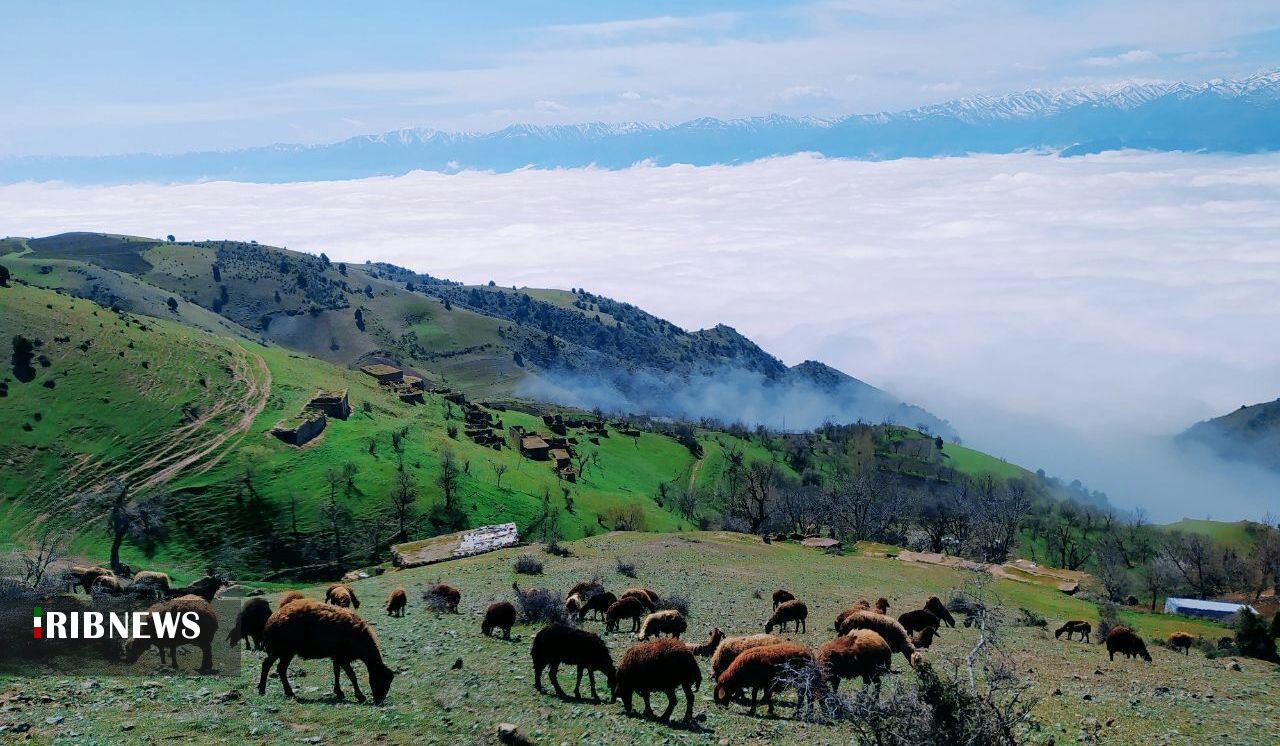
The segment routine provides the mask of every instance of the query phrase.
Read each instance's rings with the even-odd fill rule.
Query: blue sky
[[[452,3],[128,2],[11,3],[4,9],[6,61],[0,68],[0,155],[186,151],[285,142],[328,142],[359,134],[416,126],[455,130],[493,130],[516,122],[681,121],[701,116],[735,117],[776,112],[825,116],[904,108],[968,95],[997,94],[1026,88],[1105,84],[1137,79],[1192,80],[1241,76],[1280,65],[1280,3],[1246,0],[1225,4],[1172,0],[1127,2],[956,2],[949,0],[822,0],[810,2],[546,2]]]

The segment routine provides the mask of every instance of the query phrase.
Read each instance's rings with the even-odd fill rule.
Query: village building
[[[346,420],[350,416],[351,410],[348,397],[348,393],[346,389],[338,391],[318,390],[304,407],[308,409],[318,411],[329,417],[342,420]]]
[[[1176,614],[1222,620],[1233,616],[1244,609],[1256,614],[1254,607],[1237,602],[1230,602],[1185,598],[1175,598],[1171,597],[1166,599],[1164,610],[1165,614]]]
[[[381,384],[390,384],[403,382],[404,378],[404,374],[401,369],[391,366],[383,364],[372,364],[361,367],[361,371],[374,378]]]
[[[325,414],[314,410],[304,410],[300,415],[278,422],[272,429],[270,434],[291,445],[301,446],[312,440],[321,434],[326,427],[327,421]]]
[[[542,437],[535,435],[526,435],[520,439],[520,452],[526,457],[535,460],[548,460],[550,447]]]

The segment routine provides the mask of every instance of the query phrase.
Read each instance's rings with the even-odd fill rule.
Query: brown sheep
[[[567,696],[558,682],[557,674],[561,664],[575,665],[577,669],[577,680],[574,697],[579,699],[583,671],[587,670],[593,700],[599,702],[594,675],[598,671],[604,673],[611,692],[616,692],[616,671],[608,649],[603,640],[593,633],[558,623],[553,623],[540,630],[534,637],[531,650],[535,675],[535,688],[542,693],[542,671],[549,667],[549,677],[556,694],[563,698]]]
[[[912,636],[912,644],[917,650],[930,648],[935,637],[941,637],[940,627],[927,627]]]
[[[353,608],[358,609],[360,605],[359,599],[351,588],[343,584],[332,584],[327,588],[325,598],[326,603],[343,608]]]
[[[394,590],[390,593],[386,602],[386,611],[389,616],[403,617],[407,604],[407,596],[406,592],[402,587]]]
[[[438,584],[429,589],[428,594],[437,598],[447,612],[452,613],[458,613],[458,608],[461,598],[461,593],[459,589],[447,584]]]
[[[869,629],[878,633],[890,646],[893,651],[901,653],[912,667],[918,663],[917,653],[910,637],[903,626],[896,620],[885,615],[870,611],[856,611],[845,618],[842,627],[838,630],[840,634],[844,635],[855,629]]]
[[[169,593],[171,586],[171,579],[166,573],[153,571],[140,571],[135,574],[129,587],[132,592],[151,594],[161,599]]]
[[[1090,623],[1082,620],[1072,620],[1064,623],[1064,625],[1055,631],[1055,639],[1058,639],[1063,633],[1067,633],[1067,639],[1071,640],[1073,635],[1077,633],[1081,635],[1081,640],[1085,642],[1090,642],[1092,628]]]
[[[771,634],[760,633],[752,635],[731,637],[724,639],[712,654],[711,665],[713,679],[718,680],[721,674],[728,669],[735,659],[744,652],[755,647],[780,644],[787,642],[782,638]]]
[[[656,592],[646,588],[628,588],[618,599],[636,598],[642,602],[646,607],[648,611],[654,611],[661,599]]]
[[[853,605],[843,610],[837,617],[834,624],[835,631],[839,634],[846,618],[854,613],[862,611],[868,611],[872,609],[872,604],[865,599],[861,599]],[[876,612],[886,616],[890,605],[886,598],[880,597],[875,604],[875,608]]]
[[[759,694],[763,691],[763,702],[767,706],[769,714],[773,714],[772,694],[782,686],[778,676],[787,669],[799,670],[814,664],[813,656],[804,645],[793,643],[783,643],[748,649],[736,658],[731,666],[720,675],[714,694],[714,701],[721,706],[727,706],[731,700],[741,695],[746,688],[751,690],[750,713],[755,714]]]
[[[1123,654],[1126,658],[1139,657],[1148,662],[1153,661],[1142,639],[1128,627],[1118,626],[1113,628],[1108,632],[1105,642],[1109,655],[1109,659],[1113,661],[1117,652]]]
[[[1173,650],[1182,652],[1189,657],[1190,650],[1196,641],[1195,637],[1188,632],[1179,631],[1171,634],[1168,639],[1168,643]]]
[[[116,576],[110,569],[96,566],[70,566],[65,575],[72,589],[77,586],[81,587],[86,595],[91,594],[94,583],[98,577],[107,576]]]
[[[489,605],[486,609],[481,626],[483,634],[490,637],[494,629],[502,629],[504,639],[510,639],[510,632],[516,620],[516,608],[510,601],[501,601]]]
[[[838,692],[840,680],[861,677],[866,685],[879,681],[882,674],[889,671],[893,652],[885,639],[873,630],[851,630],[848,636],[838,637],[820,646],[815,654],[815,658],[824,677],[831,685],[833,691]]]
[[[942,622],[933,612],[923,609],[906,612],[898,616],[898,621],[909,634],[931,627],[937,627],[941,626]]]
[[[246,641],[252,649],[261,650],[263,634],[266,623],[272,614],[272,610],[268,601],[262,597],[254,597],[245,601],[237,617],[235,625],[228,634],[227,639],[232,646],[237,645],[242,639]]]
[[[565,613],[570,615],[578,613],[581,607],[585,602],[583,598],[577,594],[571,594],[566,598],[564,606]]]
[[[603,586],[595,579],[590,581],[581,581],[575,584],[566,594],[566,603],[572,596],[577,596],[584,601],[590,597],[604,591]]]
[[[874,605],[877,612],[883,615],[887,615],[890,607],[889,601],[885,597],[881,597],[876,600]]]
[[[605,617],[606,621],[606,632],[619,631],[619,624],[622,619],[632,619],[632,632],[638,632],[640,628],[641,617],[646,611],[646,605],[638,598],[633,596],[621,598],[607,609]]]
[[[772,633],[774,626],[781,626],[781,631],[786,632],[788,624],[794,623],[797,632],[806,631],[807,607],[803,602],[796,600],[790,600],[780,604],[766,624],[766,633]]]
[[[286,697],[293,698],[294,692],[288,679],[288,666],[295,656],[308,660],[330,658],[333,662],[335,698],[346,698],[340,684],[340,672],[345,671],[354,689],[357,702],[366,701],[350,663],[357,660],[363,661],[368,671],[369,683],[375,704],[382,704],[396,674],[384,663],[374,631],[364,620],[348,608],[302,599],[292,601],[276,610],[268,621],[264,633],[264,647],[267,653],[261,667],[258,689],[260,695],[265,694],[270,668],[274,663]]]
[[[792,593],[784,589],[778,589],[773,592],[772,596],[773,608],[776,610],[779,605],[787,601],[795,600],[796,598]]]
[[[642,640],[647,640],[651,637],[659,637],[664,633],[678,639],[687,629],[687,622],[679,610],[669,609],[648,614],[641,623],[640,634]]]
[[[124,591],[124,587],[120,580],[114,575],[99,575],[94,580],[91,587],[91,594],[101,594],[118,595]]]
[[[212,672],[212,642],[218,627],[218,619],[210,603],[196,596],[189,595],[151,605],[147,610],[149,614],[139,619],[143,635],[130,639],[125,648],[125,663],[132,664],[153,644],[159,649],[162,666],[165,661],[165,650],[169,651],[170,664],[177,669],[177,647],[184,645],[194,645],[200,648],[202,654],[201,673]],[[158,638],[151,636],[152,615],[157,613],[175,615],[194,613],[198,616],[199,634],[191,640],[182,635],[183,627],[181,621],[172,637]]]
[[[669,719],[677,701],[676,688],[683,689],[686,702],[684,722],[692,722],[694,693],[701,686],[701,672],[694,656],[683,643],[668,638],[638,643],[625,652],[618,666],[617,683],[613,699],[622,698],[626,713],[631,714],[633,694],[639,694],[645,703],[644,716],[653,716],[650,699],[651,692],[666,692],[668,700],[667,708],[660,717],[663,721]]]
[[[707,642],[703,643],[686,643],[687,647],[693,655],[700,657],[709,657],[716,651],[724,637],[724,633],[717,627],[712,630]]]
[[[942,601],[936,596],[931,596],[926,602],[923,608],[932,613],[949,627],[954,628],[956,623],[954,618],[946,608]]]
[[[605,591],[590,597],[582,605],[578,611],[579,621],[584,620],[589,614],[594,619],[604,619],[607,611],[610,606],[618,601],[617,597],[612,593]]]
[[[292,602],[299,600],[304,600],[305,596],[301,592],[294,590],[290,590],[284,592],[281,596],[279,602],[279,607],[282,607]]]

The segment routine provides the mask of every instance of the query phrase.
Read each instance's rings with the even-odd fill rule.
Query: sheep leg
[[[558,671],[560,663],[558,662],[553,662],[550,667],[549,672],[549,678],[557,695],[562,698],[567,698],[566,694],[561,687],[558,681]]]
[[[673,711],[677,701],[676,696],[675,689],[669,689],[665,691],[668,702],[667,706],[660,718],[665,721],[670,719],[670,716]]]
[[[838,693],[838,691],[841,679],[834,675],[829,678],[831,678],[832,692],[834,693]],[[869,682],[869,677],[864,677],[864,682]]]
[[[202,659],[200,672],[204,673],[208,673],[213,670],[212,651],[212,645],[210,641],[206,641],[201,645]]]
[[[773,686],[769,686],[764,689],[763,703],[766,705],[768,714],[772,717],[775,713],[772,699],[773,691]]]
[[[345,699],[345,694],[342,689],[340,683],[340,677],[341,669],[340,664],[337,658],[333,658],[333,672],[334,684],[333,695],[339,700]]]
[[[261,671],[258,689],[260,695],[264,695],[270,668],[276,660],[275,656],[268,655],[264,660],[261,667]]]
[[[644,715],[647,717],[653,717],[654,714],[651,708],[650,692],[644,691],[640,693],[645,705]]]
[[[756,711],[758,690],[756,687],[751,687],[751,699],[749,711],[750,715],[754,715]]]
[[[575,699],[581,699],[580,689],[584,671],[583,665],[578,665],[576,678],[575,693],[574,695]]]
[[[289,682],[287,674],[287,670],[293,656],[293,653],[286,653],[279,658],[277,665],[277,672],[285,693],[286,698],[294,698],[294,692]]]
[[[542,678],[543,666],[539,665],[535,665],[535,689],[540,692],[543,692]]]
[[[596,703],[600,701],[596,688],[596,683],[594,679],[594,669],[589,669],[587,671],[593,699]]]
[[[798,622],[802,632],[807,633],[807,625],[806,620],[803,619]]]
[[[693,716],[693,711],[694,695],[691,682],[686,681],[682,684],[686,702],[686,710],[684,720],[687,723],[692,722]]]
[[[357,701],[363,703],[366,699],[364,694],[361,690],[355,673],[349,661],[343,661],[342,665],[347,674],[350,681],[353,687]]]

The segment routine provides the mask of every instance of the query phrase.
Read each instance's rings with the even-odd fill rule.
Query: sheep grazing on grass
[[[628,588],[618,599],[636,598],[643,603],[648,611],[654,611],[660,602],[660,598],[656,592],[646,588]]]
[[[359,599],[351,588],[342,584],[332,584],[327,588],[325,598],[326,603],[343,608],[351,608],[358,609],[360,605]]]
[[[482,633],[490,637],[494,629],[502,629],[504,639],[510,639],[511,629],[516,620],[516,610],[514,604],[508,601],[501,601],[489,605],[486,609],[481,625]]]
[[[627,619],[632,619],[632,627],[631,632],[638,632],[640,628],[641,618],[647,610],[646,605],[638,598],[634,596],[621,598],[607,609],[605,617],[607,632],[619,631],[620,620]]]
[[[931,627],[938,628],[943,622],[932,612],[928,610],[922,609],[920,610],[908,611],[898,616],[898,621],[909,634]]]
[[[237,645],[243,638],[252,649],[261,650],[265,626],[272,613],[269,602],[264,597],[254,597],[245,601],[237,617],[235,625],[228,634],[227,639],[232,646]]]
[[[647,640],[652,637],[659,637],[664,633],[678,639],[687,629],[687,623],[684,617],[678,610],[668,609],[652,613],[645,617],[641,625],[640,634],[642,640]]]
[[[305,600],[305,596],[301,592],[294,590],[290,590],[284,592],[280,597],[278,607],[282,607],[295,601],[301,600]]]
[[[399,588],[392,591],[389,595],[385,606],[388,616],[404,617],[407,604],[407,596],[406,592],[403,588]]]
[[[788,601],[794,600],[797,598],[792,593],[784,589],[778,589],[773,592],[772,597],[773,608],[776,610],[779,605]]]
[[[912,644],[917,650],[930,648],[935,637],[940,637],[941,635],[939,627],[928,627],[912,635]]]
[[[140,571],[135,574],[129,587],[130,591],[134,593],[152,595],[158,598],[162,598],[168,595],[171,588],[171,579],[166,573],[153,571]]]
[[[715,652],[724,638],[724,633],[717,627],[712,630],[706,643],[686,643],[687,647],[693,655],[700,657],[709,657]]]
[[[581,596],[577,594],[571,594],[566,598],[564,608],[567,615],[577,614],[582,606],[585,602]]]
[[[171,590],[169,595],[174,597],[184,595],[196,595],[211,603],[216,597],[218,592],[230,583],[214,575],[206,575],[187,586]]]
[[[110,569],[94,566],[71,566],[64,575],[71,590],[78,586],[83,589],[86,595],[91,594],[95,582],[98,577],[109,576],[114,578],[114,574]]]
[[[781,644],[787,641],[782,638],[771,634],[760,633],[751,635],[731,637],[724,639],[712,654],[711,665],[713,679],[718,680],[721,674],[730,667],[735,659],[745,651],[757,647]]]
[[[741,695],[747,689],[751,689],[750,713],[754,715],[761,692],[769,714],[773,714],[773,694],[783,686],[782,675],[789,671],[800,671],[815,665],[814,657],[805,646],[794,643],[778,644],[751,648],[740,654],[729,667],[718,677],[713,700],[721,706],[727,706],[731,700]],[[804,703],[798,702],[797,709]]]
[[[1116,653],[1120,653],[1127,658],[1139,657],[1148,662],[1152,661],[1145,644],[1139,636],[1127,627],[1118,626],[1113,628],[1108,632],[1105,642],[1109,655],[1109,659],[1113,660]]]
[[[872,605],[867,599],[860,599],[856,603],[840,612],[835,621],[834,626],[835,631],[840,634],[846,619],[853,614],[859,612],[872,610]],[[881,597],[875,602],[875,612],[886,616],[890,605],[886,598]]]
[[[1090,623],[1080,620],[1072,620],[1066,622],[1059,628],[1055,632],[1055,639],[1060,638],[1062,634],[1066,633],[1068,641],[1072,639],[1073,635],[1080,634],[1082,641],[1089,642],[1091,637],[1092,627]]]
[[[923,608],[932,613],[949,627],[954,628],[956,624],[954,617],[939,598],[935,596],[931,596],[926,602]]]
[[[108,595],[118,595],[124,592],[124,586],[120,580],[114,575],[99,575],[94,579],[90,588],[91,595],[105,594]]]
[[[669,719],[677,701],[676,689],[683,689],[686,707],[683,720],[687,723],[693,720],[694,693],[701,686],[701,672],[694,656],[683,643],[668,638],[638,643],[625,652],[618,666],[617,687],[614,691],[614,699],[622,698],[626,713],[631,714],[633,694],[639,694],[645,704],[644,715],[652,718],[650,695],[655,692],[665,692],[669,704],[660,717],[663,721]]]
[[[840,635],[845,635],[856,629],[869,629],[879,634],[889,645],[894,652],[901,653],[913,668],[918,662],[918,654],[910,636],[902,625],[896,620],[886,615],[870,611],[856,611],[846,616],[838,631]]]
[[[866,685],[879,682],[881,675],[889,671],[893,652],[888,643],[877,633],[871,630],[859,629],[827,642],[818,648],[815,657],[821,672],[833,691],[838,692],[840,680],[861,677]]]
[[[549,677],[556,694],[563,698],[568,697],[559,684],[557,675],[560,665],[564,664],[577,666],[577,681],[574,694],[575,698],[581,698],[580,691],[584,669],[588,675],[593,700],[599,702],[594,675],[598,671],[604,673],[611,692],[616,692],[616,672],[608,649],[603,640],[596,634],[557,623],[553,623],[540,630],[534,637],[531,650],[535,676],[535,688],[542,693],[542,670],[549,668]]]
[[[428,590],[428,596],[435,597],[443,607],[444,610],[450,613],[458,613],[458,608],[461,598],[461,592],[456,588],[447,584],[437,584]]]
[[[132,665],[152,644],[158,648],[162,666],[165,661],[165,651],[168,650],[170,665],[177,669],[177,647],[184,645],[198,646],[202,653],[201,672],[207,673],[213,671],[212,656],[212,643],[218,627],[218,619],[210,603],[196,596],[189,595],[151,605],[147,610],[148,614],[135,621],[140,625],[141,635],[130,639],[125,648],[125,662]],[[193,612],[197,615],[199,634],[191,640],[183,636],[184,626],[180,620],[169,637],[158,637],[160,630],[152,631],[152,614],[172,615],[173,620],[178,620],[180,615]]]
[[[1176,651],[1180,651],[1189,656],[1190,649],[1196,643],[1196,638],[1189,633],[1180,631],[1171,634],[1168,639],[1168,643],[1171,648]]]
[[[588,598],[578,610],[578,617],[580,621],[585,619],[589,614],[594,619],[605,619],[607,611],[612,605],[618,601],[617,597],[612,593],[605,591]]]
[[[383,661],[377,640],[371,627],[355,613],[346,608],[305,599],[293,601],[277,609],[268,620],[264,633],[264,647],[267,653],[261,667],[258,689],[260,695],[265,694],[270,668],[274,663],[286,697],[293,698],[294,692],[288,679],[288,666],[295,656],[306,660],[332,658],[334,675],[334,696],[339,699],[346,698],[340,683],[340,673],[345,671],[355,691],[356,700],[366,701],[351,665],[353,661],[362,661],[366,666],[374,704],[381,704],[387,695],[395,674]]]
[[[575,584],[566,594],[566,604],[569,599],[575,596],[579,597],[580,601],[584,601],[595,595],[604,592],[604,588],[599,581],[594,579],[590,581],[581,581]]]
[[[781,626],[781,631],[786,632],[788,625],[794,623],[796,632],[807,631],[806,624],[808,610],[806,605],[802,602],[797,600],[788,600],[778,606],[766,624],[766,633],[772,633],[774,626]]]

